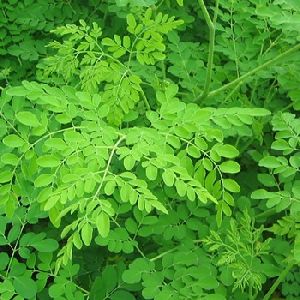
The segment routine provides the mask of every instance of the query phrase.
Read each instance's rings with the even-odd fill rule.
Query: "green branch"
[[[215,28],[217,16],[218,6],[218,0],[216,0],[216,5],[214,17],[213,22],[212,20],[203,1],[204,0],[198,0],[198,2],[203,13],[204,17],[204,18],[209,29],[209,50],[207,68],[206,78],[203,92],[200,98],[204,99],[208,96],[209,92],[212,74],[213,62],[214,57],[215,37]]]
[[[215,90],[210,92],[207,96],[207,97],[211,97],[216,95],[223,91],[235,86],[241,82],[244,81],[253,75],[277,62],[283,58],[298,50],[300,50],[300,44],[297,44],[297,45],[276,56],[276,57],[266,62],[250,71],[238,78],[227,84],[226,84],[219,88]],[[196,100],[200,98],[198,96],[198,98]]]

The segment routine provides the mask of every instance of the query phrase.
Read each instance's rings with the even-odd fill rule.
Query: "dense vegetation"
[[[113,300],[153,299],[157,300],[300,299],[300,75],[300,0],[90,0],[3,0],[0,4],[0,138],[0,299]]]

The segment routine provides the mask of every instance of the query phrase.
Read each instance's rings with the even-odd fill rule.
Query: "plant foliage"
[[[0,52],[2,63],[0,71],[0,138],[0,298],[5,300],[40,299],[72,300],[197,299],[215,300],[230,299],[295,299],[299,298],[300,230],[300,129],[299,112],[300,94],[298,74],[300,70],[299,19],[300,7],[297,1],[279,0],[271,2],[266,0],[166,1],[147,0],[121,1],[68,1],[9,0],[0,3]]]

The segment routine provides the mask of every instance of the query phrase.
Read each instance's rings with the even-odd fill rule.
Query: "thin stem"
[[[144,101],[145,107],[146,105],[147,110],[151,110],[151,107],[144,93],[144,91],[142,91],[141,94]]]
[[[249,300],[253,300],[253,288],[251,284],[249,287]]]
[[[126,138],[125,136],[121,136],[118,141],[117,141],[113,147],[109,157],[108,160],[106,168],[104,171],[104,173],[101,181],[97,189],[95,194],[94,195],[92,200],[95,200],[97,197],[104,183],[106,177],[109,171],[109,168],[114,155],[120,143]]]
[[[166,69],[165,62],[163,61],[161,61],[161,69],[164,82],[166,79]]]
[[[208,96],[209,92],[212,74],[213,62],[214,57],[215,37],[215,25],[217,17],[218,4],[218,0],[216,2],[216,7],[213,22],[212,20],[203,1],[204,0],[198,0],[198,2],[203,13],[205,21],[206,21],[207,25],[209,28],[209,50],[208,59],[207,70],[204,88],[203,92],[200,98],[204,99]]]
[[[23,138],[19,132],[14,126],[6,117],[0,110],[0,117],[13,129],[16,133],[18,135],[23,139]]]
[[[294,265],[294,263],[292,260],[287,266],[281,273],[277,279],[271,287],[268,292],[264,297],[263,300],[269,300],[279,285],[285,278],[291,269]]]
[[[157,260],[158,259],[159,259],[168,254],[175,251],[176,249],[177,251],[177,248],[173,248],[169,250],[162,253],[157,256],[150,259],[151,262],[152,260],[152,262]]]
[[[215,90],[210,92],[206,97],[210,97],[214,96],[227,89],[233,87],[243,81],[247,79],[258,72],[270,66],[285,57],[298,50],[300,50],[300,44],[297,44],[297,45],[276,56],[276,57],[272,59],[257,67],[238,78],[227,84],[226,84],[219,88]],[[196,100],[200,98],[199,96]]]

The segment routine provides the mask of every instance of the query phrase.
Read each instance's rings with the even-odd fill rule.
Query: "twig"
[[[203,92],[200,98],[200,99],[204,99],[208,96],[209,92],[212,74],[213,62],[214,57],[215,39],[215,26],[217,17],[218,5],[218,0],[216,0],[216,4],[214,16],[213,21],[211,18],[203,1],[204,0],[198,0],[198,2],[203,13],[206,23],[209,28],[209,52],[208,57],[207,70],[204,88]]]
[[[298,50],[300,50],[300,44],[297,44],[297,45],[276,56],[276,57],[272,59],[257,67],[238,78],[227,84],[226,84],[219,88],[215,90],[210,92],[207,96],[207,97],[211,97],[216,95],[238,84],[242,81],[244,81],[253,75],[262,70],[270,66],[285,57]],[[195,99],[197,100],[202,97],[201,96]]]

